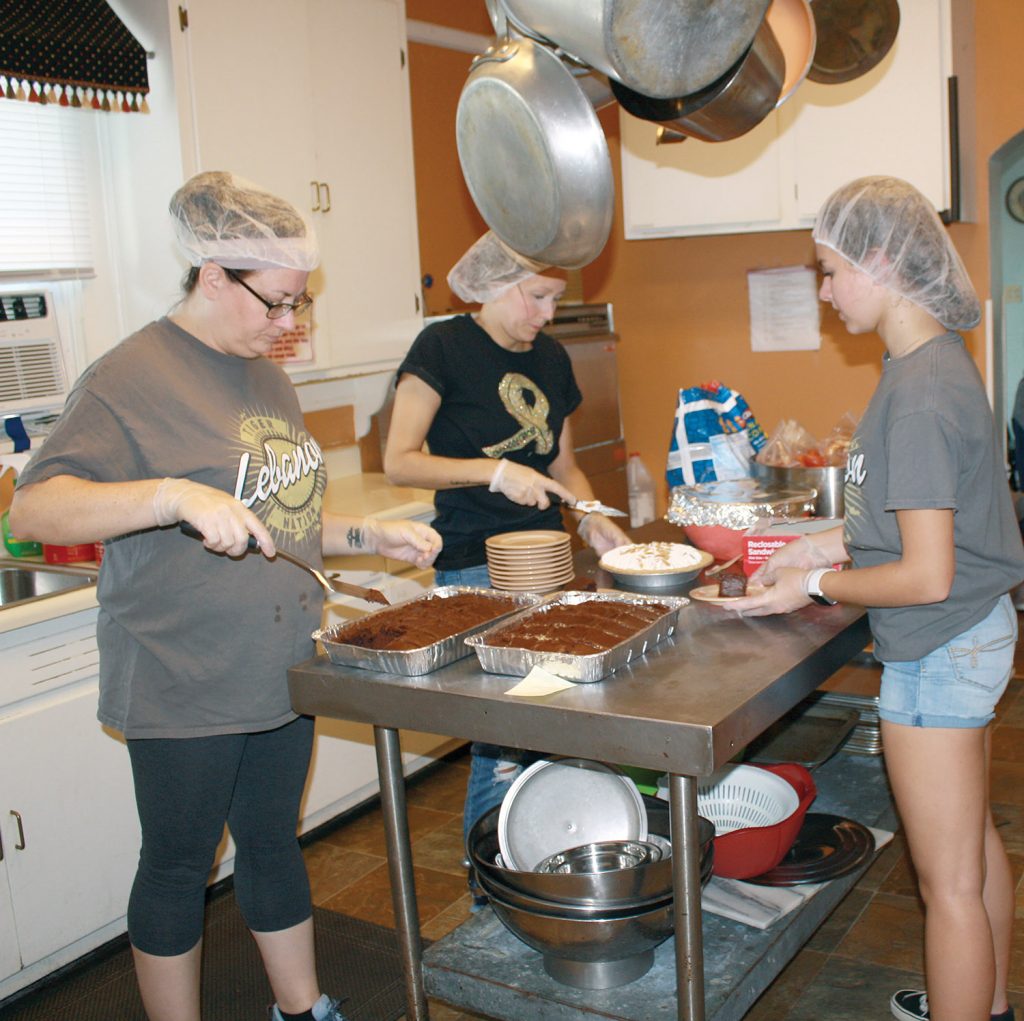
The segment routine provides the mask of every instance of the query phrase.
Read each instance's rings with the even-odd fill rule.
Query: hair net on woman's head
[[[542,272],[550,267],[545,264],[535,262],[515,252],[503,243],[492,231],[488,231],[472,245],[449,272],[447,280],[454,293],[467,302],[486,302],[495,300],[512,287],[531,276]]]
[[[319,263],[318,243],[312,227],[290,203],[229,172],[211,171],[194,175],[172,196],[169,205],[178,242],[193,267],[210,260],[230,269],[259,269],[282,268],[310,271]]]
[[[930,202],[913,186],[899,178],[878,176],[856,179],[834,192],[820,209],[813,232],[814,240],[836,251],[877,283],[882,284],[921,307],[948,329],[962,329],[977,325],[981,317],[980,302],[951,239]]]

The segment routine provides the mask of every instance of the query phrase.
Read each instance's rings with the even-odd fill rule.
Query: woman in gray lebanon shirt
[[[286,668],[312,654],[311,633],[320,625],[323,592],[309,573],[274,558],[277,544],[320,566],[323,555],[374,552],[428,566],[440,548],[440,535],[420,523],[342,517],[321,511],[326,475],[322,453],[304,425],[295,392],[286,374],[264,356],[311,302],[305,286],[319,256],[313,231],[290,204],[229,173],[208,171],[192,178],[171,198],[170,211],[180,245],[191,263],[181,300],[169,314],[128,337],[84,372],[50,436],[21,475],[9,516],[23,535],[54,543],[107,542],[99,582],[100,721],[126,735],[142,831],[142,851],[128,907],[128,929],[142,998],[150,1021],[199,1021],[200,956],[206,882],[226,822],[237,845],[233,890],[258,947],[276,999],[271,1021],[341,1021],[339,1001],[321,993],[316,975],[309,883],[296,835],[299,805],[311,753],[314,721],[291,710]],[[201,532],[202,543],[181,533],[182,521]],[[252,536],[260,552],[245,555]]]

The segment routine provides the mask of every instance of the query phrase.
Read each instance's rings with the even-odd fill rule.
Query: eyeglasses
[[[313,302],[313,297],[305,293],[296,303],[280,302],[270,302],[253,289],[232,270],[226,267],[221,267],[230,279],[244,288],[266,307],[266,318],[273,320],[279,319],[291,313],[298,317],[307,311]]]

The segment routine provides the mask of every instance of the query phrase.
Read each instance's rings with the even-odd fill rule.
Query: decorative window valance
[[[104,0],[1,0],[0,5],[0,98],[109,110],[149,112],[144,98],[149,91],[146,51]]]

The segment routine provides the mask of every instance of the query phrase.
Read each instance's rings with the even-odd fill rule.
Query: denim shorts
[[[920,660],[884,663],[879,701],[879,717],[889,722],[910,726],[940,728],[977,728],[985,726],[994,716],[994,710],[1012,675],[1018,628],[1016,613],[1008,593],[1000,599],[987,617]]]
[[[482,564],[466,568],[443,570],[435,569],[435,586],[465,586],[491,588],[487,564]]]

